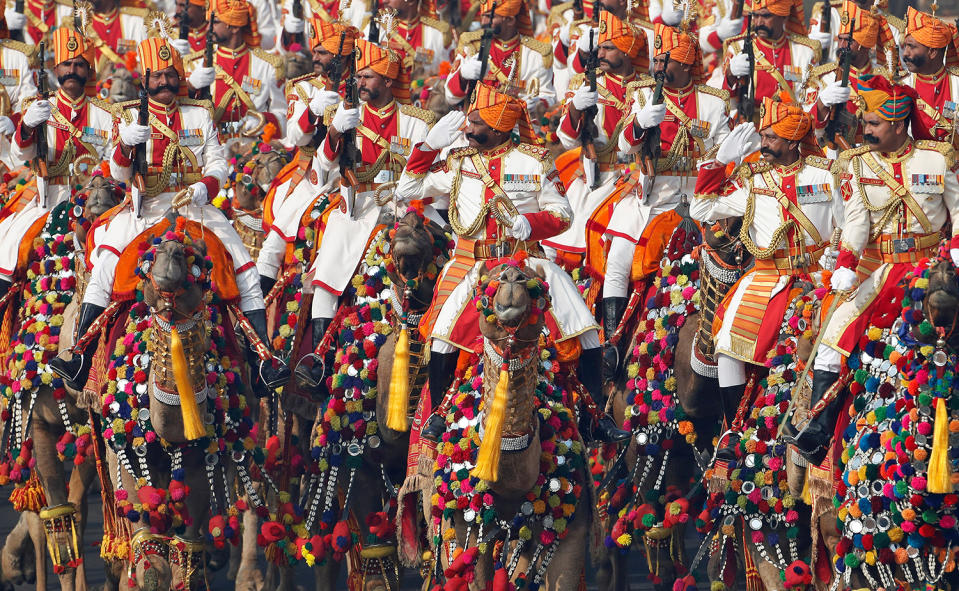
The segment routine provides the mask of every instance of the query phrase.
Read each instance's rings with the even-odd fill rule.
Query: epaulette
[[[452,40],[452,30],[449,23],[441,20],[430,17],[421,17],[421,23],[426,26],[428,26],[437,30],[443,35],[444,45],[448,47]]]
[[[140,103],[139,99],[131,99],[133,100],[124,101],[111,104],[111,110],[116,118],[121,118],[128,123],[133,121],[133,117],[129,110],[138,108]]]
[[[286,77],[286,64],[283,58],[278,55],[267,52],[261,48],[257,47],[252,49],[252,53],[258,58],[271,64],[275,68],[276,82],[283,82]]]
[[[450,163],[451,161],[461,159],[472,155],[478,152],[476,149],[469,146],[465,146],[450,150],[447,156],[447,163]]]
[[[574,2],[570,1],[554,5],[550,8],[548,15],[547,23],[552,23],[562,19],[562,17],[566,10],[570,10],[574,7]]]
[[[35,45],[29,45],[23,42],[10,39],[0,40],[0,47],[2,47],[23,53],[32,64],[38,52],[39,47]]]
[[[187,53],[183,58],[183,63],[189,63],[198,59],[203,58],[205,54],[205,50],[201,49]]]
[[[959,76],[959,67],[955,66],[948,66],[947,68],[947,72],[951,75],[955,76]]]
[[[645,99],[638,89],[652,87],[656,84],[655,79],[647,75],[642,75],[639,80],[635,80],[628,83],[624,95],[628,100],[637,100],[641,106],[645,106]]]
[[[848,161],[855,157],[859,156],[868,152],[871,150],[871,146],[867,144],[846,150],[842,151],[839,155],[839,159],[846,161]]]
[[[113,104],[101,99],[96,96],[88,97],[88,102],[105,111],[109,113],[114,113],[113,108]]]
[[[124,14],[146,18],[149,13],[149,9],[138,7],[124,6],[120,6],[119,11],[122,14]]]
[[[810,73],[810,80],[814,79],[819,78],[829,73],[838,69],[838,64],[835,62],[831,62],[823,64],[813,67]]]
[[[552,59],[553,53],[552,48],[549,43],[537,40],[533,37],[523,36],[521,35],[520,41],[522,45],[527,47],[541,54],[545,68],[552,68]]]
[[[788,34],[788,40],[808,47],[814,51],[814,60],[819,61],[822,54],[822,48],[820,42],[805,36],[793,33]]]
[[[400,107],[400,111],[405,115],[419,119],[431,126],[436,122],[436,115],[431,111],[407,104],[402,104]]]
[[[464,33],[459,36],[459,44],[458,48],[460,49],[468,45],[471,45],[475,43],[479,43],[481,39],[483,33],[482,29],[477,29],[477,30]]]
[[[706,84],[701,84],[696,86],[697,91],[714,96],[725,102],[730,101],[730,93],[726,90],[713,87]]]
[[[767,171],[772,169],[772,164],[764,159],[759,160],[754,162],[745,163],[743,164],[748,164],[748,169],[750,174],[760,174]],[[744,169],[747,167],[743,167]]]
[[[193,106],[205,108],[212,115],[214,110],[212,101],[208,99],[194,99],[182,97],[178,97],[177,101],[182,106]]]
[[[827,158],[816,156],[807,156],[804,160],[805,163],[816,168],[818,168],[829,171],[832,171],[834,162],[833,160]]]
[[[585,73],[581,72],[574,75],[570,80],[568,84],[568,90],[574,90],[580,88],[586,82],[586,78]]]
[[[905,31],[906,27],[906,21],[899,17],[891,14],[887,12],[882,16],[885,16],[887,22],[891,27],[896,29],[901,33]]]
[[[315,73],[311,72],[294,78],[287,80],[284,88],[284,94],[288,96],[294,91],[294,86],[300,82],[309,78],[316,75]]]
[[[516,146],[516,149],[537,159],[537,160],[544,161],[548,159],[550,155],[550,151],[547,147],[534,144],[521,143]]]
[[[936,151],[942,154],[946,160],[947,168],[952,169],[955,164],[956,159],[955,150],[950,143],[932,140],[918,140],[913,143],[917,149],[930,150]]]

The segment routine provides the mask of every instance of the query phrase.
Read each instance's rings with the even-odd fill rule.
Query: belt
[[[61,175],[59,176],[51,176],[46,179],[48,185],[70,185],[70,176],[66,175]]]
[[[543,257],[543,252],[538,242],[532,241],[518,241],[512,238],[508,238],[500,240],[490,240],[484,239],[474,240],[458,237],[456,249],[460,251],[472,251],[474,260],[479,261],[510,256],[518,250],[524,250],[531,256]]]
[[[777,249],[769,259],[755,259],[755,268],[763,270],[774,270],[778,271],[793,270],[803,270],[810,272],[819,270],[819,259],[825,250],[825,245],[819,246],[808,245],[802,249]]]
[[[938,232],[928,234],[915,234],[909,233],[901,235],[883,234],[878,237],[876,241],[878,244],[879,252],[884,255],[889,254],[899,254],[917,251],[924,251],[934,247],[938,247],[942,235]]]

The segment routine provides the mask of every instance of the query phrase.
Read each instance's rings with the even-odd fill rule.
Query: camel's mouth
[[[513,327],[517,326],[526,316],[527,306],[504,305],[497,302],[494,307],[494,311],[497,318],[500,323],[506,326]]]

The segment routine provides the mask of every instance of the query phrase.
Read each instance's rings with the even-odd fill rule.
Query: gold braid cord
[[[877,206],[873,205],[868,199],[865,187],[861,181],[862,165],[862,161],[859,157],[852,160],[854,177],[859,188],[861,201],[864,207],[871,213],[882,212],[880,220],[871,227],[876,228],[874,235],[870,236],[870,241],[875,240],[878,236],[889,223],[901,215],[900,211],[903,205],[903,201],[899,196],[895,194],[887,201],[881,205]]]
[[[77,568],[82,561],[80,552],[76,518],[76,508],[72,503],[43,508],[39,513],[44,529],[47,546],[56,575],[62,573],[68,568]]]
[[[749,253],[753,255],[756,259],[768,259],[772,258],[780,243],[785,243],[785,236],[789,229],[795,225],[794,220],[788,220],[777,228],[773,233],[770,239],[768,248],[762,248],[755,244],[749,235],[749,229],[752,225],[755,215],[755,197],[752,190],[755,181],[750,177],[748,184],[748,192],[747,205],[743,217],[742,226],[739,234],[739,238]]]
[[[461,178],[462,158],[453,171],[453,181],[450,192],[449,203],[449,221],[456,235],[466,237],[475,234],[484,224],[488,215],[492,212],[498,221],[504,224],[509,224],[509,217],[517,215],[518,211],[508,198],[494,193],[493,198],[483,204],[477,217],[468,225],[463,225],[460,220],[458,205],[458,198]]]

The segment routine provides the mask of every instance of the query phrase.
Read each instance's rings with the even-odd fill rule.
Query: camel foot
[[[3,582],[19,585],[25,583],[32,584],[36,583],[36,560],[34,542],[31,536],[29,518],[28,513],[22,513],[16,525],[7,538],[0,554],[0,570],[3,574]],[[41,539],[39,543],[44,543]]]
[[[264,583],[265,583],[263,574],[253,566],[241,566],[237,571],[235,580],[236,582],[235,591],[261,591],[265,588]]]
[[[138,585],[137,588],[143,591],[167,591],[171,588],[172,580],[172,571],[169,562],[161,556],[153,554],[145,557],[137,564],[136,573]]]

